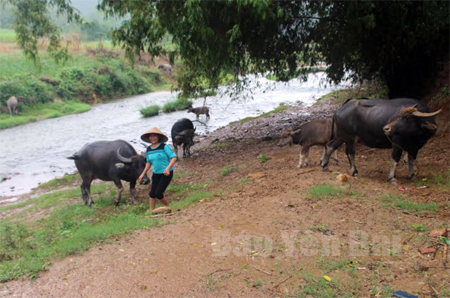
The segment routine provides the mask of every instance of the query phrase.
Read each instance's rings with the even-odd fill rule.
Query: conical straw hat
[[[155,127],[145,132],[141,137],[141,141],[142,139],[145,143],[146,142],[150,143],[149,138],[150,134],[156,134],[160,136],[159,142],[166,142],[168,141],[168,137],[157,128]]]

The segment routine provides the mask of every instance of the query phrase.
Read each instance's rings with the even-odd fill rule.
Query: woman
[[[164,143],[168,141],[168,137],[162,133],[157,127],[151,129],[141,136],[141,139],[145,142],[151,143],[151,145],[147,147],[146,156],[147,163],[142,173],[138,179],[140,183],[149,169],[153,166],[152,184],[149,194],[150,211],[153,211],[156,204],[156,199],[160,200],[160,202],[166,206],[169,206],[169,202],[164,196],[164,192],[173,178],[173,166],[177,160],[177,156],[169,145]]]

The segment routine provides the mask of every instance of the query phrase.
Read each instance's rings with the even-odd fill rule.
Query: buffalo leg
[[[190,147],[190,145],[186,145],[187,155],[189,158],[191,156]]]
[[[346,152],[351,168],[350,170],[351,172],[354,177],[358,176],[358,173],[355,162],[355,152],[356,140],[349,140],[345,142],[346,146]]]
[[[309,159],[309,147],[303,146],[301,151],[300,156],[298,167],[299,168],[301,168],[308,165]]]
[[[114,182],[117,188],[118,188],[118,192],[116,196],[114,198],[116,207],[117,206],[120,204],[121,194],[123,190],[123,188],[122,184],[120,180],[115,180]]]
[[[208,111],[206,114],[207,119],[210,119],[210,115]]]
[[[92,197],[90,192],[90,188],[93,178],[89,176],[83,176],[82,179],[83,181],[80,188],[81,188],[82,195],[83,201],[85,205],[89,203],[89,206],[92,206],[93,202]]]
[[[135,205],[135,188],[136,182],[130,182],[130,196],[131,204]]]
[[[411,180],[415,180],[416,177],[415,172],[414,165],[417,154],[413,155],[414,154],[408,154],[408,167],[409,173],[408,178]]]
[[[391,156],[391,163],[390,170],[388,178],[388,182],[390,182],[396,184],[397,182],[396,178],[395,177],[396,168],[397,164],[400,160],[403,152],[402,149],[398,148],[399,147],[394,146]]]
[[[328,168],[329,159],[333,152],[338,148],[344,143],[344,140],[340,138],[335,138],[333,139],[327,143],[326,148],[326,153],[324,157],[323,156],[322,164],[323,170],[327,172]]]
[[[323,149],[323,154],[318,164],[322,166],[323,165],[327,150],[327,148],[325,145]],[[335,149],[334,154],[333,160],[334,160],[337,165],[338,163],[337,149],[336,151]]]

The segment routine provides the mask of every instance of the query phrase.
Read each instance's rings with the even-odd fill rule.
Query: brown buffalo
[[[298,144],[302,146],[298,166],[296,167],[301,168],[307,166],[310,160],[309,157],[309,150],[311,146],[320,145],[324,147],[324,153],[318,165],[322,165],[326,151],[326,145],[332,138],[332,118],[327,118],[325,119],[316,119],[302,125],[294,131],[290,129],[284,129],[281,135],[281,139],[277,145],[281,147],[287,145],[292,146],[292,144]],[[335,161],[338,162],[337,151],[335,151]]]

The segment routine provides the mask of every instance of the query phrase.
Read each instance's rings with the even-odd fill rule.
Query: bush
[[[6,105],[6,101],[12,96],[23,96],[25,99],[25,105],[30,105],[38,103],[43,103],[52,101],[54,97],[54,93],[51,88],[46,84],[33,76],[27,75],[23,75],[19,76],[16,76],[4,81],[0,81],[0,105],[2,106]]]
[[[163,108],[163,112],[167,113],[186,109],[192,106],[192,101],[185,97],[179,95],[176,101],[169,102],[164,105]]]
[[[148,107],[147,107],[140,110],[140,111],[144,118],[145,117],[152,117],[158,115],[160,110],[161,109],[159,105],[153,105]]]

